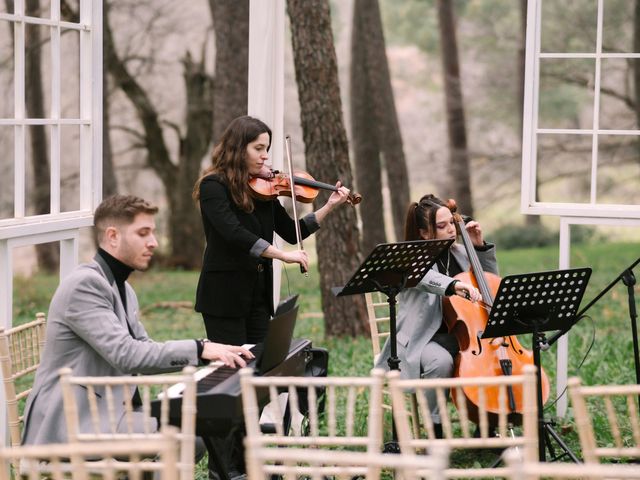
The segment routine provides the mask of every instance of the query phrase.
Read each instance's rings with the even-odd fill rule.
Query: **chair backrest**
[[[255,376],[253,369],[245,368],[240,371],[240,377],[245,424],[247,465],[251,465],[251,454],[257,447],[309,447],[327,449],[337,448],[378,453],[382,447],[382,392],[384,373],[381,369],[374,369],[369,377],[299,377]],[[284,414],[287,407],[283,405],[281,394],[288,394],[287,405],[293,419],[300,414],[305,417],[304,431],[285,432]],[[274,434],[263,433],[260,422],[262,407],[268,403],[272,406]]]
[[[507,470],[503,476],[508,479],[513,480],[562,479],[587,479],[594,480],[617,479],[640,479],[640,469],[637,465],[629,464],[598,464],[574,463],[524,461],[518,453],[510,449],[504,452],[503,457],[507,466]]]
[[[365,292],[365,298],[368,315],[370,330],[370,335],[372,343],[373,363],[375,367],[380,355],[382,347],[390,335],[390,322],[389,305],[386,296],[381,292]],[[418,412],[417,405],[417,401],[415,396],[409,396],[407,399],[411,414],[416,419],[412,419],[413,433],[416,438],[420,435],[419,426],[417,419]],[[383,407],[387,410],[391,410],[391,401],[388,389],[384,387],[383,394]]]
[[[401,379],[398,371],[392,371],[387,374],[392,401],[394,419],[401,452],[418,453],[434,446],[445,445],[451,448],[501,448],[516,447],[520,448],[525,459],[532,460],[536,458],[538,442],[537,428],[536,367],[527,364],[522,375],[466,378],[432,379]],[[509,388],[517,395],[522,394],[522,412],[518,419],[522,422],[521,432],[512,428],[508,396]],[[435,392],[439,409],[443,433],[443,438],[436,438],[426,394],[431,390]],[[461,470],[447,469],[447,477],[491,476],[500,475],[503,469],[499,468],[490,469],[473,468]],[[406,405],[406,395],[415,395],[418,403],[419,417],[422,421],[421,431],[426,432],[424,436],[416,437],[411,424],[412,416]],[[478,405],[477,410],[479,436],[474,435],[475,426],[471,423],[467,400],[463,388],[477,388]],[[446,404],[448,391],[458,406],[457,421],[455,426]],[[497,411],[487,412],[488,398],[497,396]],[[492,424],[496,426],[496,437],[490,433]]]
[[[8,424],[10,435],[10,444],[16,446],[21,444],[21,438],[23,422],[23,418],[20,414],[19,403],[26,398],[31,391],[35,372],[39,364],[45,341],[45,313],[36,313],[36,320],[7,330],[0,328],[0,364],[2,371],[7,408]]]
[[[0,480],[11,480],[10,464],[19,465],[19,473],[21,477],[30,480],[44,478],[55,480],[69,479],[76,480],[112,479],[121,478],[124,473],[129,480],[143,480],[147,472],[153,473],[153,477],[165,480],[175,480],[179,479],[177,465],[179,443],[175,431],[169,430],[159,437],[137,441],[133,443],[116,441],[37,445],[0,448]],[[144,459],[154,458],[153,463]],[[16,471],[15,478],[19,478]]]
[[[384,294],[380,292],[366,292],[365,299],[367,308],[374,364],[375,364],[381,351],[382,346],[389,336],[389,324],[390,320],[389,311],[389,305]]]
[[[640,385],[617,385],[583,386],[580,379],[576,377],[571,377],[568,383],[568,388],[585,463],[598,463],[604,458],[613,457],[640,458],[640,417],[638,409],[638,403],[640,396]],[[596,437],[594,428],[595,421],[601,426]]]
[[[382,478],[397,478],[405,480],[424,479],[440,480],[445,478],[444,474],[448,461],[448,450],[444,448],[429,452],[429,455],[413,455],[409,454],[357,452],[341,450],[321,450],[292,448],[280,449],[257,447],[251,456],[252,465],[248,469],[253,473],[252,480],[270,480],[274,478],[324,480],[328,478],[351,480],[355,478],[364,478],[368,480],[376,480]]]
[[[168,391],[171,386],[177,383],[185,384],[181,393],[180,446],[179,465],[180,479],[193,479],[195,456],[196,383],[194,367],[187,367],[178,375],[150,375],[103,377],[73,377],[69,368],[60,369],[60,380],[69,442],[104,441],[124,440],[128,443],[160,437],[162,431],[170,425],[169,408],[171,397]],[[157,397],[160,401],[159,419],[152,416],[151,401]],[[141,405],[136,405],[133,400],[136,388]]]

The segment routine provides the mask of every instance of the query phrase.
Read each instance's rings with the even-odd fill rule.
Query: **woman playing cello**
[[[445,378],[453,376],[454,358],[458,351],[458,343],[455,337],[448,333],[443,317],[443,296],[458,295],[474,302],[482,300],[479,291],[470,283],[462,282],[452,278],[459,273],[469,270],[470,264],[466,251],[460,244],[454,243],[450,248],[441,254],[436,263],[415,287],[403,290],[398,296],[397,337],[397,348],[402,376],[408,378]],[[457,239],[456,221],[447,204],[434,195],[428,194],[410,205],[405,219],[405,240]],[[497,274],[497,264],[494,245],[484,242],[481,226],[477,221],[469,221],[465,227],[473,244],[484,270]],[[437,437],[443,434],[435,393],[432,398],[427,398]],[[379,356],[378,367],[387,368],[386,361],[390,354],[390,346],[388,340]]]
[[[195,309],[202,313],[208,338],[213,341],[234,345],[261,342],[266,334],[268,320],[273,312],[271,264],[274,258],[287,263],[298,263],[307,270],[308,258],[304,250],[284,251],[271,244],[274,232],[290,243],[296,243],[295,223],[277,200],[258,200],[249,186],[250,177],[270,176],[271,172],[265,164],[269,157],[272,135],[270,128],[260,120],[249,116],[241,116],[231,122],[213,151],[211,165],[195,184],[193,196],[199,203],[206,240],[202,270],[197,289]],[[327,214],[347,200],[350,191],[338,182],[334,191],[324,206],[300,220],[300,232],[303,238],[316,231]]]

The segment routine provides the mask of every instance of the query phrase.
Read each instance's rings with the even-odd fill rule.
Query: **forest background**
[[[462,211],[480,219],[489,238],[503,248],[557,244],[557,219],[519,214],[526,0],[288,0],[285,69],[285,132],[293,137],[294,163],[327,183],[340,179],[364,197],[362,206],[336,214],[315,238],[325,321],[328,335],[352,335],[366,331],[363,299],[334,300],[328,288],[345,282],[374,244],[400,239],[406,204],[429,192],[457,199]],[[166,0],[113,0],[104,2],[104,194],[136,193],[160,205],[159,229],[163,246],[159,263],[168,268],[198,269],[203,243],[199,215],[190,198],[190,190],[223,128],[233,117],[246,113],[248,20],[248,0],[204,0],[181,2]],[[550,126],[583,127],[591,122],[593,85],[586,62],[552,66],[541,74],[540,118]],[[585,144],[557,140],[541,142],[538,198],[545,201],[588,201],[589,171]],[[544,1],[543,47],[587,51],[594,37],[596,0],[552,1]],[[640,169],[635,138],[611,138],[604,151],[600,197],[611,203],[639,203]],[[609,128],[637,129],[640,115],[637,59],[612,63],[604,80],[602,121],[614,123]],[[47,29],[32,27],[27,33],[27,106],[30,117],[46,116],[48,94],[38,79],[47,77]],[[606,0],[605,49],[640,52],[637,0]],[[32,126],[27,177],[32,179],[30,212],[48,213],[47,130]],[[69,129],[66,144],[62,206],[71,210],[78,197],[77,133]],[[56,245],[42,245],[35,258],[30,250],[17,249],[24,271],[56,269]],[[13,214],[10,155],[1,160],[0,219]],[[600,229],[580,230],[573,240],[595,239],[638,240],[637,229]],[[3,71],[10,72],[11,34],[2,24],[0,55]],[[78,102],[77,79],[69,77],[62,103],[72,111]],[[30,15],[45,15],[49,0],[25,0]],[[62,15],[71,20],[77,18],[78,2],[61,0]],[[4,152],[12,134],[7,127],[0,129],[0,144]],[[11,83],[0,77],[3,98],[10,98]],[[85,260],[94,252],[88,239],[82,253]],[[72,53],[77,40],[71,34],[64,40]],[[13,106],[4,102],[0,116],[10,116]],[[12,11],[12,0],[4,0],[1,8]],[[68,65],[78,62],[71,52]]]

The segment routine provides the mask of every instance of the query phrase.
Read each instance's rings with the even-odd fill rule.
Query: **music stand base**
[[[574,463],[581,463],[580,459],[575,454],[562,439],[552,426],[554,422],[544,421],[542,425],[545,446],[550,455],[549,461],[552,462],[557,461],[565,457],[569,457]],[[555,451],[551,442],[552,438],[563,453],[556,455]]]
[[[383,447],[383,453],[390,453],[397,454],[401,453],[401,451],[398,442],[394,440],[388,442],[386,442]]]

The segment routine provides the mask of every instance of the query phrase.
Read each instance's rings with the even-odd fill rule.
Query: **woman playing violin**
[[[249,186],[250,178],[256,176],[270,177],[271,172],[266,165],[272,140],[272,133],[269,127],[259,119],[242,115],[231,122],[213,151],[211,164],[195,184],[193,196],[199,203],[206,240],[202,269],[197,289],[195,310],[202,313],[208,338],[213,341],[234,345],[261,342],[266,334],[268,321],[273,312],[272,258],[288,263],[298,263],[306,270],[308,266],[308,256],[303,250],[285,251],[271,244],[274,232],[290,243],[296,243],[295,223],[277,200],[257,200]],[[318,230],[325,216],[348,199],[349,191],[338,182],[334,191],[324,206],[299,220],[301,237],[306,237]]]
[[[458,350],[457,339],[448,332],[443,319],[443,296],[459,295],[475,302],[482,300],[479,291],[472,284],[455,280],[454,276],[463,271],[469,270],[470,264],[466,251],[460,244],[454,243],[449,249],[442,253],[434,265],[415,287],[403,290],[398,297],[397,334],[397,349],[402,376],[408,378],[447,378],[453,376],[454,360]],[[446,203],[434,195],[428,194],[410,205],[405,219],[405,240],[435,239],[444,240],[457,238],[455,214]],[[497,265],[494,246],[485,242],[480,224],[470,220],[465,226],[484,269],[497,274]],[[427,397],[436,434],[443,435],[435,393]],[[390,346],[388,340],[379,356],[378,367],[387,368],[386,361],[390,354]]]

